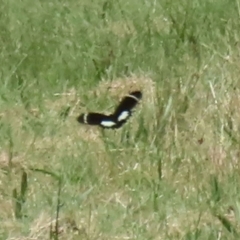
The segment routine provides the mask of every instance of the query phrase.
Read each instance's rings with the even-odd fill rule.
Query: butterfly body
[[[131,92],[129,95],[125,96],[115,110],[113,114],[107,115],[99,113],[93,113],[81,114],[76,120],[80,123],[91,125],[98,125],[103,128],[110,128],[114,129],[119,128],[127,121],[132,114],[132,109],[137,105],[139,101],[142,97],[142,93],[139,91],[134,91],[136,92]]]

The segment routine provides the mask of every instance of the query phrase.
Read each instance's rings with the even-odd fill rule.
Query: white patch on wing
[[[116,125],[116,123],[112,121],[101,121],[100,125],[104,127],[114,127],[112,126]]]
[[[129,114],[129,111],[123,111],[119,116],[117,120],[119,121],[126,120],[129,116],[130,112]]]
[[[87,118],[88,114],[84,114],[83,119],[83,121],[86,125],[87,123]]]

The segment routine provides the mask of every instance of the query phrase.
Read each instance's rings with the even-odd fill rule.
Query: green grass
[[[207,239],[239,239],[240,207],[239,147],[240,111],[240,56],[239,29],[240,7],[238,1],[221,0],[217,1],[198,0],[170,1],[66,1],[24,1],[3,0],[0,5],[0,85],[0,239],[139,239],[184,239],[188,240]],[[121,97],[132,89],[143,89],[143,99],[130,122],[117,131],[103,130],[77,124],[76,117],[83,111],[111,111]],[[57,212],[59,216],[56,225]]]

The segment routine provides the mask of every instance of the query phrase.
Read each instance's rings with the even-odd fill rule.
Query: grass
[[[240,8],[237,1],[215,1],[185,0],[180,3],[168,1],[107,1],[34,1],[24,0],[20,2],[5,0],[0,4],[0,60],[1,64],[0,79],[0,205],[0,239],[139,239],[184,239],[189,240],[204,239],[239,239],[240,203],[239,150],[240,102],[239,65],[240,61],[239,28]],[[129,123],[117,131],[101,130],[97,128],[79,125],[75,118],[81,113],[87,111],[111,111],[122,96],[130,91],[137,89],[143,90],[143,100]]]

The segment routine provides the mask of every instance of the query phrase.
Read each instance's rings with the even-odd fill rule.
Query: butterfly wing
[[[126,122],[131,115],[132,113],[132,109],[137,105],[139,101],[142,97],[142,93],[139,91],[134,91],[136,92],[132,92],[128,95],[124,97],[116,109],[113,115],[115,119],[119,126],[120,127]]]
[[[81,114],[77,119],[78,122],[81,123],[91,125],[98,125],[104,128],[115,128],[116,123],[112,115],[106,115],[98,113],[89,113],[87,114]]]

